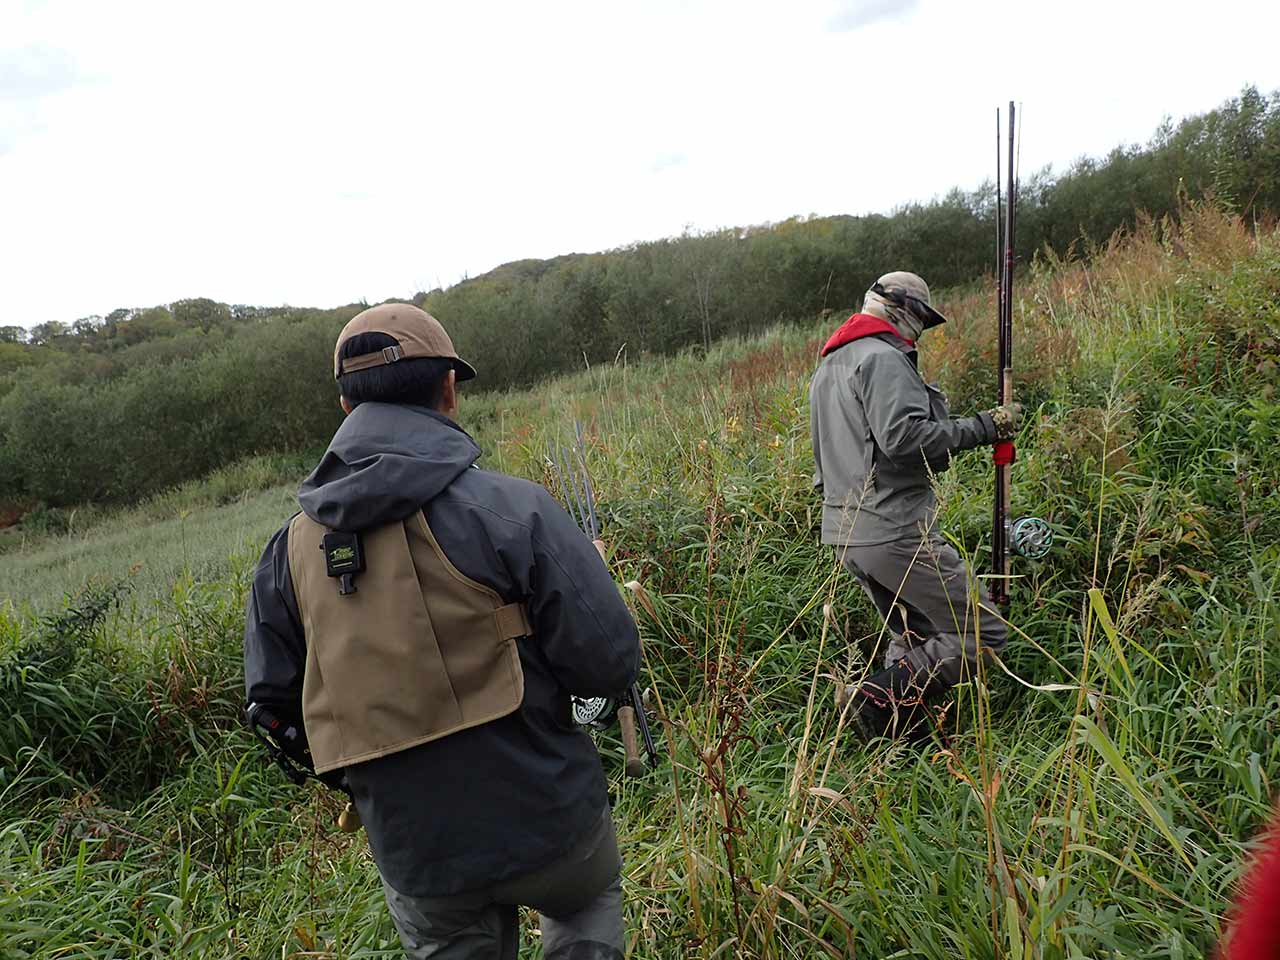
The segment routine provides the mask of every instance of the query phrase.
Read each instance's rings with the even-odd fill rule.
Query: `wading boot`
[[[848,709],[850,721],[861,739],[868,741],[881,737],[915,743],[929,739],[934,724],[930,705],[938,701],[949,687],[934,674],[926,675],[913,670],[905,658],[890,667],[872,674],[859,685],[843,686],[837,690],[837,706],[841,711]]]

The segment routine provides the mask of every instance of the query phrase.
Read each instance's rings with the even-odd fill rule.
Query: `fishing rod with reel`
[[[1053,531],[1044,519],[1032,515],[1011,520],[1011,466],[1016,460],[1016,449],[1012,440],[996,442],[993,449],[994,477],[992,554],[992,599],[1004,609],[1008,606],[1012,555],[1037,560],[1047,555],[1053,544]],[[1001,132],[1000,115],[997,109],[996,145],[997,149],[996,198],[996,239],[998,290],[998,353],[997,406],[1014,403],[1013,362],[1013,286],[1015,257],[1014,250],[1018,181],[1016,146],[1018,142],[1014,101],[1009,103],[1008,130],[1008,197],[1003,206],[1004,224],[1001,230],[1002,199],[1001,188]]]
[[[578,725],[599,730],[607,728],[615,719],[618,723],[625,752],[625,773],[631,777],[640,777],[650,767],[656,767],[659,758],[648,723],[643,698],[637,684],[633,682],[621,697],[590,697],[570,696],[569,710],[571,719]],[[575,424],[576,442],[571,451],[561,447],[547,457],[547,462],[559,488],[560,497],[566,508],[593,543],[604,560],[605,555],[593,490],[583,451],[584,445],[581,424]],[[640,753],[641,742],[644,748],[644,757]]]

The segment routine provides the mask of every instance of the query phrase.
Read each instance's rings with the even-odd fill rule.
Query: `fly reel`
[[[1037,560],[1042,558],[1048,554],[1053,544],[1053,532],[1046,520],[1036,517],[1023,517],[1014,521],[1010,528],[1010,543],[1015,554],[1024,558]]]
[[[616,710],[616,705],[612,698],[606,697],[596,697],[586,698],[573,695],[570,699],[571,717],[576,724],[583,726],[592,726],[600,729],[608,726]]]

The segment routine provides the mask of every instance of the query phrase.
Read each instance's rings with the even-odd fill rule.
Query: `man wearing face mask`
[[[945,396],[936,387],[925,383],[918,372],[916,344],[924,331],[946,321],[932,306],[926,282],[911,272],[886,273],[866,293],[863,308],[834,333],[824,347],[810,389],[812,442],[816,469],[813,483],[823,496],[822,543],[830,545],[885,619],[888,642],[882,668],[857,685],[840,687],[836,699],[864,740],[882,736],[919,740],[930,735],[924,708],[974,672],[980,651],[998,652],[1006,643],[1006,625],[985,595],[979,598],[971,569],[936,530],[937,503],[930,478],[948,468],[954,453],[1014,438],[1022,414],[1015,403],[967,417],[951,417]]]

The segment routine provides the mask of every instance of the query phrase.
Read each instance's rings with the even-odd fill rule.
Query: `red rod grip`
[[[1014,443],[1010,441],[1002,441],[993,445],[993,460],[995,465],[999,466],[1013,464],[1016,460],[1016,449]]]

